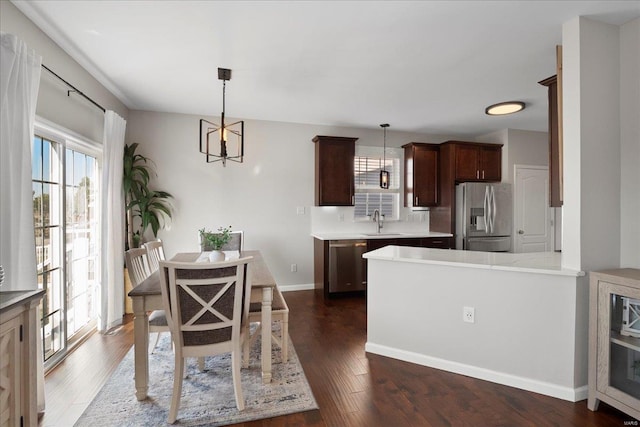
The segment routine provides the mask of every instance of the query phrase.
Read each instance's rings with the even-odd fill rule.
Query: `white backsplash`
[[[311,218],[311,233],[339,232],[350,232],[367,233],[376,231],[376,224],[372,221],[354,221],[354,207],[319,207],[313,206],[310,208]],[[429,232],[429,211],[413,211],[408,208],[400,208],[400,220],[390,221],[384,221],[384,232]]]

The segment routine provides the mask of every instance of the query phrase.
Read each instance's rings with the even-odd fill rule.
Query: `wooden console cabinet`
[[[590,273],[590,309],[589,332],[589,378],[588,408],[596,411],[601,400],[640,421],[640,269],[616,269]]]
[[[312,139],[315,144],[315,206],[354,206],[354,170],[355,142],[359,138],[327,136],[316,136]]]
[[[40,300],[44,294],[43,290],[19,291],[0,292],[0,376],[2,380],[0,384],[0,418],[3,426],[18,427],[38,425],[37,414],[37,358],[42,356],[37,353],[37,340],[40,336],[37,326],[37,308]]]

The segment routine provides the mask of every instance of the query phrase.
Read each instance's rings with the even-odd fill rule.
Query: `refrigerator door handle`
[[[495,190],[494,186],[491,186],[491,195],[492,213],[491,226],[491,230],[492,234],[494,232],[495,222],[497,210],[496,201]]]
[[[484,205],[484,210],[485,234],[489,234],[490,232],[490,200],[489,202],[490,195],[489,190],[489,186],[485,186]]]
[[[491,188],[490,186],[488,187],[489,193],[488,203],[489,205],[489,210],[488,227],[487,227],[489,234],[493,233],[492,223],[493,215],[494,217],[493,211],[493,207],[491,193]]]
[[[466,187],[461,185],[460,190],[462,194],[463,205],[461,209],[462,215],[462,232],[463,240],[466,236],[467,230],[469,226],[467,222],[467,207],[465,202],[466,198]],[[472,222],[473,218],[470,214],[469,216]]]

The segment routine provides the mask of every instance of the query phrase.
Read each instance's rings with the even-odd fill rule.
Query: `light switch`
[[[297,215],[304,215],[305,213],[305,207],[303,206],[298,206],[296,210]]]

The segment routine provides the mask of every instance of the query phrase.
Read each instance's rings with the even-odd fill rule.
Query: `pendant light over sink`
[[[380,188],[384,189],[388,189],[390,184],[390,175],[386,168],[386,130],[391,125],[387,124],[379,124],[383,129],[383,160],[380,172]]]
[[[221,161],[224,167],[227,160],[234,161],[239,163],[243,163],[244,145],[244,121],[240,121],[228,124],[225,123],[225,103],[226,81],[231,80],[231,69],[218,68],[218,79],[223,81],[223,92],[222,105],[221,124],[219,125],[203,119],[200,120],[200,152],[206,155],[206,161],[209,163]],[[219,142],[219,151],[216,150],[216,142]],[[229,147],[234,154],[229,156]]]

